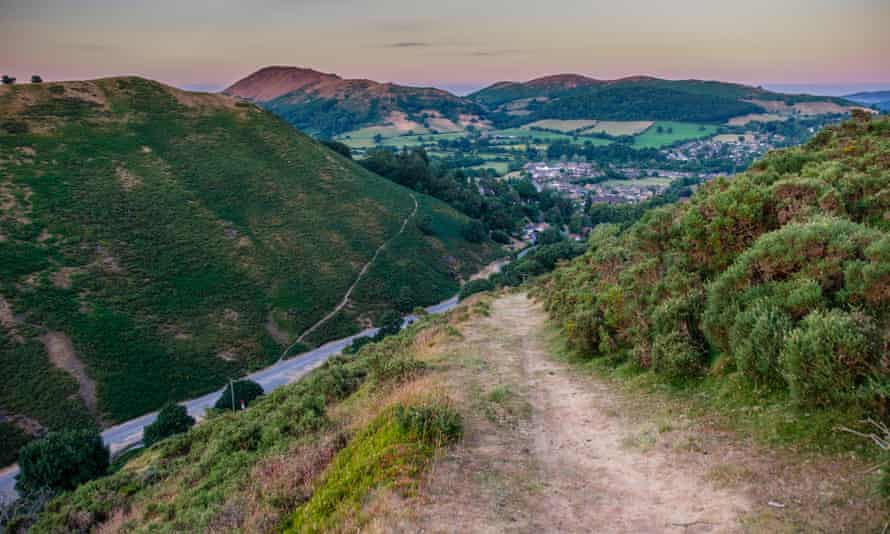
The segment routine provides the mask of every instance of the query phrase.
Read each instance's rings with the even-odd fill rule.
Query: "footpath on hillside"
[[[417,500],[383,530],[423,532],[714,532],[834,531],[862,520],[869,512],[843,500],[851,497],[840,466],[836,477],[798,458],[759,448],[743,438],[672,412],[668,405],[651,405],[652,399],[633,398],[618,385],[592,376],[554,356],[555,336],[541,307],[522,294],[510,294],[486,303],[487,311],[477,319],[460,322],[455,340],[434,350],[439,354],[428,356],[433,366],[446,369],[443,381],[464,417],[466,434],[461,444],[448,450],[430,469]]]

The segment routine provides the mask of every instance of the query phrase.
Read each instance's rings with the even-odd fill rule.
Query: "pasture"
[[[643,133],[635,137],[633,147],[638,148],[661,148],[672,145],[678,142],[709,137],[715,134],[718,128],[714,125],[669,121],[658,121]]]

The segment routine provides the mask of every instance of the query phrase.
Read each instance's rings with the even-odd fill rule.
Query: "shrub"
[[[462,423],[460,414],[448,406],[436,404],[432,405],[410,406],[398,405],[394,413],[395,418],[400,428],[405,432],[413,435],[427,442],[440,444],[453,442],[459,440],[462,435]]]
[[[242,404],[246,407],[256,399],[262,396],[264,393],[263,387],[251,380],[241,380],[229,384],[224,390],[222,394],[213,407],[217,409],[229,410],[233,410],[233,401],[236,410],[241,408]],[[234,401],[232,392],[234,386]]]
[[[765,301],[759,301],[743,312],[739,313],[731,330],[730,337],[731,348],[737,367],[741,373],[756,384],[776,384],[782,381],[779,358],[785,336],[794,326],[789,316],[779,308]]]
[[[396,310],[388,310],[383,313],[379,322],[379,330],[374,339],[378,341],[388,336],[396,334],[401,330],[403,322],[401,315]]]
[[[168,404],[161,409],[156,420],[145,428],[143,442],[146,447],[150,446],[159,441],[167,437],[177,434],[187,432],[195,423],[195,419],[188,415],[185,407],[177,404]]]
[[[487,279],[476,279],[468,282],[461,287],[459,295],[459,300],[463,300],[472,295],[478,293],[493,290],[495,286],[494,283]]]
[[[8,133],[13,135],[17,135],[26,134],[30,131],[29,126],[27,122],[16,120],[7,120],[2,124],[2,128]]]
[[[349,146],[343,143],[333,140],[322,140],[321,143],[328,148],[348,159],[352,159],[352,154],[351,150]]]
[[[473,243],[480,243],[485,241],[487,232],[482,222],[476,219],[472,220],[463,227],[461,231],[462,237],[467,241]]]
[[[502,244],[509,244],[511,241],[510,236],[505,232],[501,230],[495,230],[491,232],[491,238],[494,242]]]
[[[668,334],[656,336],[651,353],[653,371],[672,379],[682,379],[700,375],[703,369],[705,361],[705,353],[686,336],[677,332],[672,332]]]
[[[92,430],[72,430],[50,434],[45,438],[27,445],[20,451],[19,460],[20,473],[17,479],[17,488],[21,491],[32,491],[44,488],[55,490],[71,490],[84,483],[104,475],[109,467],[110,454],[99,433]]]
[[[839,310],[815,311],[806,316],[798,327],[788,334],[780,356],[783,375],[788,383],[793,398],[800,404],[828,406],[834,404],[845,404],[872,397],[868,389],[877,377],[880,357],[878,345],[879,335],[873,323],[864,315],[847,313]]]

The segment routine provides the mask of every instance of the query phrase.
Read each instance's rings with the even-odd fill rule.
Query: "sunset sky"
[[[305,66],[346,76],[465,90],[500,80],[523,80],[552,73],[575,72],[603,79],[642,74],[671,78],[704,78],[758,84],[834,85],[869,88],[890,87],[890,0],[637,0],[633,2],[580,0],[452,0],[433,2],[418,0],[250,0],[156,0],[149,2],[98,0],[0,0],[0,71],[25,79],[35,72],[47,79],[81,79],[123,74],[138,74],[182,87],[219,89],[263,66],[272,64]]]

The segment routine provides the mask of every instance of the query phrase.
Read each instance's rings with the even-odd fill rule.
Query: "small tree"
[[[171,403],[163,407],[160,411],[156,420],[145,428],[143,442],[146,447],[150,446],[163,439],[176,434],[187,432],[191,427],[195,425],[195,419],[187,414],[186,408],[180,405]]]
[[[221,396],[214,405],[215,409],[230,410],[234,409],[239,410],[242,406],[246,407],[257,398],[261,397],[264,393],[263,387],[251,380],[240,380],[228,385],[224,390]],[[234,398],[232,391],[234,385]]]
[[[31,78],[31,83],[35,84],[39,84],[43,82],[43,80],[41,76],[37,75],[32,75]]]
[[[403,320],[401,316],[396,310],[388,310],[381,315],[379,331],[375,337],[378,340],[383,339],[384,337],[398,333],[401,329]]]
[[[110,459],[110,454],[99,433],[92,430],[74,430],[52,433],[43,439],[28,444],[20,451],[19,458],[20,473],[17,479],[17,490],[24,492],[32,491],[47,487],[52,490],[72,490],[81,484],[104,475],[107,471]]]
[[[2,83],[8,85],[14,84],[16,80],[16,78],[8,75],[3,75],[2,78]]]
[[[462,235],[464,239],[472,243],[482,243],[486,238],[486,230],[482,222],[474,219],[462,228]]]

